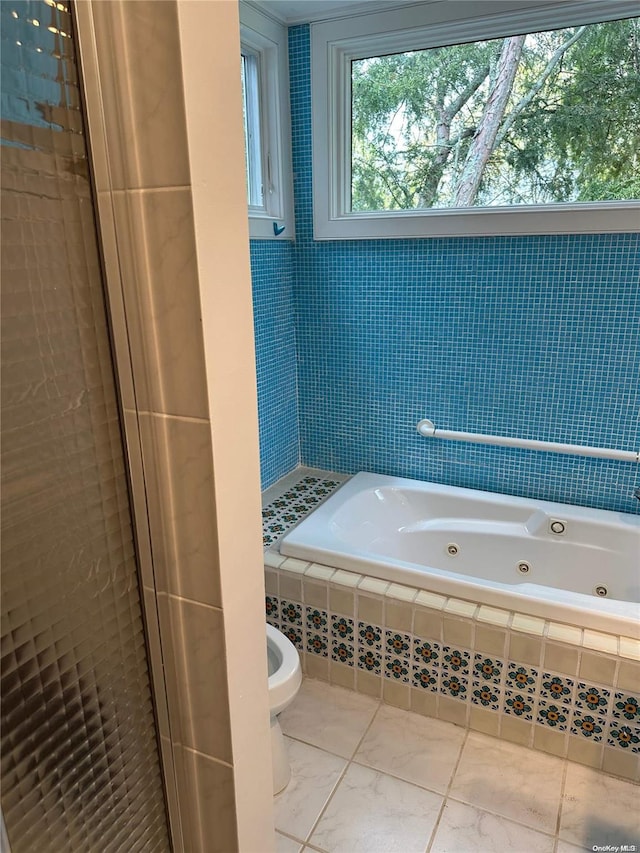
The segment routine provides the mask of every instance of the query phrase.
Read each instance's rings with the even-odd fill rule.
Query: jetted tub
[[[356,475],[284,537],[279,548],[282,554],[446,595],[597,630],[635,637],[640,635],[640,516],[515,497],[363,472]]]

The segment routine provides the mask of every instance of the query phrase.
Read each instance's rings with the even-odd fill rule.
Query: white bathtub
[[[279,550],[286,555],[446,595],[597,630],[638,637],[640,629],[640,516],[502,495],[362,472],[355,476],[283,538]]]

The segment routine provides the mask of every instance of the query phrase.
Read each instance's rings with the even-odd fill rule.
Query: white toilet
[[[290,640],[274,627],[266,624],[267,642],[268,676],[273,774],[273,791],[274,795],[283,790],[290,780],[291,772],[284,739],[277,715],[287,707],[295,697],[301,685],[302,675],[299,655],[297,650]]]

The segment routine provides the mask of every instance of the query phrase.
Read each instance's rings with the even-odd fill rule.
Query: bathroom
[[[76,3],[74,29],[79,42],[115,362],[126,451],[159,747],[173,849],[246,851],[354,849],[320,844],[314,819],[341,802],[340,777],[372,762],[353,760],[385,721],[407,719],[406,729],[435,732],[442,749],[430,761],[442,771],[438,784],[409,779],[391,760],[383,781],[403,781],[437,822],[442,804],[470,803],[496,833],[492,849],[534,849],[570,851],[577,845],[580,805],[594,811],[593,792],[606,799],[612,833],[633,810],[638,752],[589,742],[581,755],[568,751],[585,740],[530,722],[525,745],[522,720],[465,705],[466,723],[406,704],[412,688],[394,684],[382,695],[377,684],[327,656],[301,652],[307,679],[282,724],[294,753],[321,749],[329,787],[311,823],[294,825],[275,802],[277,837],[272,841],[273,813],[264,645],[264,592],[306,605],[305,592],[332,598],[340,615],[364,594],[371,609],[402,621],[421,604],[388,595],[389,586],[331,587],[325,575],[297,575],[263,553],[258,522],[263,489],[267,506],[304,465],[310,492],[361,470],[637,516],[637,466],[623,462],[427,439],[416,434],[417,421],[430,417],[441,428],[633,450],[638,444],[637,366],[638,230],[475,237],[313,239],[310,62],[310,26],[300,15],[287,21],[294,214],[283,208],[271,240],[247,230],[243,128],[238,69],[239,21],[235,3]],[[638,695],[637,642],[621,650],[573,645],[569,634],[534,636],[474,618],[474,638],[513,640],[523,664],[553,647],[553,671],[606,683],[604,669],[613,670],[617,685]],[[544,817],[520,816],[455,795],[463,763],[480,743],[493,744],[510,779],[516,754],[528,761],[528,798]],[[87,811],[69,798],[66,846],[43,841],[38,849],[168,849],[162,846],[79,834],[77,814],[92,828]],[[17,840],[32,807],[27,768],[19,764],[11,782],[24,785],[18,798],[3,785],[3,812],[12,849],[35,849]],[[439,631],[471,631],[460,613],[420,610]],[[32,20],[67,13],[51,3],[13,4]],[[334,708],[341,708],[342,730],[314,745],[304,720],[325,738]],[[488,849],[481,844],[442,848],[426,827],[416,849]],[[17,660],[25,685],[34,672],[22,635]],[[507,721],[513,738],[495,738],[495,716]],[[534,801],[538,791],[553,788],[544,808]],[[36,642],[35,651],[48,665],[53,655]],[[455,641],[475,653],[472,637]],[[577,820],[568,834],[561,814]],[[49,25],[67,33],[60,17]],[[491,766],[477,751],[477,765]]]

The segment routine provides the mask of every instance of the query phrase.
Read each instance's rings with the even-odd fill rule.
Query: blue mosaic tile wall
[[[640,234],[630,234],[312,242],[309,28],[305,25],[289,29],[294,183],[296,210],[295,291],[296,296],[301,457],[303,464],[345,473],[365,470],[635,513],[640,507],[631,490],[640,483],[638,465],[421,438],[414,429],[419,418],[430,417],[440,428],[633,449],[640,445]]]
[[[290,241],[252,240],[250,244],[257,374],[260,441],[261,483],[263,491],[294,468],[299,463],[299,444],[295,320],[293,296],[293,246]]]

